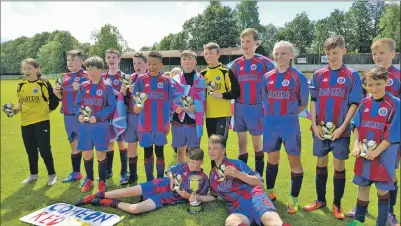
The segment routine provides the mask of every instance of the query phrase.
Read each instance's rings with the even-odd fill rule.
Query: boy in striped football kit
[[[354,221],[347,225],[363,225],[367,208],[369,203],[369,191],[372,184],[376,185],[378,197],[378,216],[375,224],[379,226],[392,225],[397,225],[388,220],[390,205],[390,196],[389,191],[394,190],[394,183],[395,173],[394,168],[395,162],[399,160],[396,158],[400,140],[400,99],[385,91],[388,83],[388,69],[383,67],[375,67],[366,74],[367,90],[372,95],[362,100],[352,121],[355,142],[352,154],[357,158],[355,162],[353,183],[359,186],[355,217]]]
[[[135,113],[134,110],[133,87],[139,76],[147,72],[147,57],[140,53],[136,53],[133,58],[134,72],[131,76],[131,84],[128,90],[122,85],[121,90],[124,96],[124,103],[128,106],[127,111],[128,111],[127,118],[127,126],[126,130],[124,134],[124,139],[128,145],[128,160],[130,172],[128,183],[131,184],[136,184],[138,180],[137,169],[137,164],[138,156],[137,149],[139,138],[138,124],[139,120],[139,114]]]
[[[76,50],[72,50],[66,53],[67,61],[67,65],[69,72],[63,76],[61,85],[59,87],[58,85],[54,87],[54,92],[57,97],[61,100],[62,104],[60,112],[64,115],[64,123],[67,136],[71,146],[71,153],[72,171],[67,178],[64,179],[63,182],[69,182],[79,180],[83,177],[80,171],[82,152],[79,150],[77,148],[79,136],[79,123],[76,116],[74,112],[74,104],[80,84],[87,81],[87,76],[85,71],[81,68],[83,61],[83,55],[81,51]]]
[[[312,136],[314,141],[313,150],[313,154],[317,157],[316,176],[316,185],[317,199],[310,204],[304,207],[304,211],[314,211],[326,205],[326,191],[328,156],[329,152],[333,152],[334,162],[334,176],[333,180],[334,188],[333,213],[336,218],[344,220],[345,216],[341,208],[341,200],[343,196],[345,187],[345,160],[349,158],[350,130],[349,124],[357,108],[359,102],[362,96],[362,86],[360,77],[357,71],[344,65],[342,59],[346,52],[344,37],[336,35],[327,39],[324,44],[325,53],[326,53],[329,65],[326,67],[315,72],[313,75],[310,86],[311,103],[310,110],[312,117]],[[322,129],[317,125],[330,125],[334,129],[330,137],[324,136]]]
[[[284,225],[273,204],[266,194],[263,189],[263,180],[257,172],[249,168],[243,161],[239,160],[228,159],[225,155],[226,149],[226,142],[223,136],[219,135],[213,135],[209,138],[208,153],[211,159],[215,164],[211,170],[209,177],[210,194],[198,196],[199,201],[204,202],[209,202],[214,200],[220,196],[226,203],[228,207],[230,215],[226,218],[225,225],[243,225],[262,224],[268,226]]]
[[[208,191],[209,185],[208,177],[203,171],[201,167],[204,154],[202,149],[196,148],[188,150],[187,155],[189,161],[171,166],[166,172],[167,177],[159,178],[132,187],[114,190],[107,192],[100,192],[93,194],[87,196],[78,201],[77,205],[89,204],[106,206],[120,209],[132,214],[138,214],[154,210],[162,207],[165,205],[173,205],[171,204],[186,202],[195,196],[190,193],[194,192],[190,188],[190,176],[196,175],[202,178],[197,194],[202,195],[206,195]],[[116,198],[120,198],[136,196],[140,196],[142,194],[144,201],[135,204],[125,203]],[[175,181],[180,182],[177,185]]]
[[[400,69],[397,68],[392,65],[392,61],[395,57],[395,53],[396,45],[395,41],[389,38],[382,38],[377,40],[372,44],[371,49],[374,61],[376,66],[380,66],[386,68],[388,72],[388,83],[385,88],[387,92],[393,95],[394,97],[399,98],[401,97]],[[395,226],[400,225],[394,213],[394,207],[396,204],[398,189],[398,183],[396,174],[395,172],[394,181],[394,190],[389,191],[390,197],[390,208],[388,217],[388,221],[390,226]],[[395,168],[398,169],[399,167],[400,153],[400,146],[398,150],[398,155]],[[349,213],[348,211],[347,216],[351,217],[355,217],[355,207]],[[362,78],[365,82],[366,87],[366,78]]]
[[[255,153],[255,170],[263,177],[264,165],[264,155],[262,151],[262,139],[263,129],[264,111],[262,103],[262,78],[264,74],[274,69],[274,64],[270,59],[261,55],[255,55],[255,51],[260,42],[258,31],[252,28],[246,28],[240,35],[241,41],[241,45],[244,55],[234,61],[231,68],[240,85],[240,96],[236,100],[234,106],[234,123],[233,130],[237,132],[239,147],[239,158],[247,164],[248,156],[247,146],[248,138],[247,130],[252,136],[252,140]]]
[[[185,155],[187,148],[200,148],[200,141],[203,134],[203,128],[206,100],[206,94],[205,96],[206,85],[205,80],[202,75],[195,71],[196,59],[196,53],[192,51],[186,50],[181,53],[181,64],[183,68],[183,72],[181,72],[175,77],[171,79],[173,99],[171,119],[172,129],[171,128],[172,136],[172,144],[173,148],[177,148],[177,152],[178,156],[177,161],[179,163],[185,161]]]
[[[154,164],[153,150],[155,153],[157,158],[156,162],[157,178],[162,178],[164,173],[165,164],[164,157],[164,145],[167,144],[167,134],[169,131],[169,125],[170,113],[172,102],[171,82],[169,77],[163,75],[159,72],[163,65],[162,60],[162,55],[157,52],[150,52],[148,56],[148,61],[147,63],[149,72],[137,78],[133,91],[133,95],[141,93],[146,93],[147,98],[142,106],[137,105],[136,100],[134,103],[134,112],[139,114],[139,121],[138,125],[139,137],[139,145],[144,148],[145,154],[145,169],[147,181],[152,181],[154,178],[153,174]]]
[[[105,60],[109,68],[108,72],[102,73],[102,78],[111,84],[113,88],[114,94],[117,98],[120,93],[121,88],[122,84],[121,80],[125,74],[119,69],[120,59],[120,52],[115,49],[111,48],[106,50],[105,55]],[[129,178],[127,170],[127,149],[121,134],[117,139],[119,149],[121,165],[120,178],[120,184],[123,185],[127,184]],[[107,172],[106,175],[106,179],[111,178],[112,176],[112,168],[114,156],[114,141],[110,141],[109,147],[106,153],[107,159],[106,167]],[[112,125],[109,126],[112,127]]]
[[[106,152],[108,149],[110,138],[109,121],[111,118],[116,106],[116,101],[113,89],[111,85],[105,82],[101,77],[104,64],[102,59],[98,57],[89,57],[84,63],[87,70],[89,81],[85,82],[80,86],[74,106],[74,111],[80,123],[79,127],[80,135],[78,142],[78,149],[83,151],[85,168],[87,176],[81,189],[82,192],[88,192],[93,186],[94,177],[93,172],[93,148],[96,147],[96,154],[98,162],[98,168],[99,178],[98,191],[106,191]],[[88,118],[85,118],[84,111],[88,113]]]
[[[268,161],[266,169],[266,181],[267,193],[270,199],[274,201],[276,198],[273,190],[278,172],[278,166],[280,159],[280,152],[281,146],[283,143],[287,153],[291,169],[291,193],[287,208],[288,213],[295,214],[298,210],[298,198],[302,183],[303,177],[303,170],[301,160],[301,135],[298,114],[307,107],[309,94],[307,78],[299,71],[290,65],[290,61],[293,60],[296,54],[293,44],[286,41],[280,41],[274,45],[273,54],[276,68],[266,74],[263,78],[263,104],[266,108],[266,114],[263,137],[263,151],[268,153]]]

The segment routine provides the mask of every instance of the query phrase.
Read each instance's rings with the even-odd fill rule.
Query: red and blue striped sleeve
[[[315,72],[312,77],[309,87],[310,95],[311,97],[311,101],[317,102],[316,101],[318,97],[318,91],[319,89],[317,81],[317,73]]]
[[[384,135],[384,139],[391,143],[399,143],[400,141],[400,99],[395,97],[391,97],[389,103],[390,101],[392,106],[392,110],[391,115],[390,115],[388,124],[386,126],[386,130]]]
[[[306,106],[308,103],[309,92],[308,87],[308,81],[305,75],[301,73],[298,73],[299,83],[299,89],[300,89],[298,94],[299,106]]]
[[[349,95],[349,102],[348,100],[349,105],[354,104],[359,105],[357,104],[361,101],[363,93],[362,88],[363,90],[361,80],[358,72],[356,71],[355,71],[352,73],[353,77],[352,83],[353,82]]]
[[[112,117],[112,113],[113,114],[116,107],[116,101],[113,90],[112,86],[108,84],[104,84],[103,82],[103,84],[105,87],[106,96],[105,98],[106,102],[103,108],[97,112],[95,116],[97,120],[99,120],[103,121]]]

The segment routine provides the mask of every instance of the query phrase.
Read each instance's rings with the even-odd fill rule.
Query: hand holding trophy
[[[226,179],[226,175],[225,177],[224,171],[226,167],[224,164],[220,164],[217,168],[218,178],[219,176],[218,180],[219,182],[227,180]]]
[[[180,174],[176,175],[173,175],[174,181],[174,185],[173,189],[176,191],[180,189],[180,186],[182,182],[182,178]]]
[[[189,178],[190,184],[190,188],[192,191],[192,193],[194,196],[195,197],[193,201],[188,204],[190,205],[187,211],[192,214],[196,214],[202,211],[203,209],[202,202],[200,202],[197,198],[197,193],[200,189],[202,181],[202,177],[198,175],[191,175]]]
[[[136,102],[135,106],[142,108],[143,108],[145,102],[147,98],[147,94],[142,92],[136,92],[133,96],[134,101]]]
[[[181,96],[180,101],[181,99],[181,102],[183,105],[184,110],[187,110],[193,103],[193,98],[190,96]]]
[[[92,109],[88,106],[81,106],[80,111],[82,114],[84,121],[89,121],[91,116]]]
[[[124,87],[125,86],[128,89],[130,87],[131,83],[131,75],[129,74],[122,74],[122,76],[120,80],[120,81]]]
[[[336,127],[334,123],[332,122],[327,122],[321,121],[318,126],[321,131],[322,131],[324,139],[331,139],[334,131]]]
[[[14,105],[10,102],[8,103],[3,105],[2,107],[2,111],[9,117],[13,117],[15,115],[14,112]]]
[[[367,153],[372,151],[377,147],[377,143],[373,140],[369,140],[369,142],[367,139],[363,139],[362,142],[359,142],[360,150],[361,148],[360,156],[366,158]]]
[[[60,91],[62,88],[63,79],[61,77],[57,77],[55,83],[56,87],[60,87]]]
[[[213,93],[215,91],[216,83],[213,81],[209,81],[207,84],[208,91],[208,95],[212,95],[210,94]]]

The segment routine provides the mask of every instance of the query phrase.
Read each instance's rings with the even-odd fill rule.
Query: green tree
[[[266,54],[270,56],[272,53],[274,45],[278,40],[278,36],[279,30],[277,27],[270,23],[270,24],[264,26],[263,29],[259,29],[261,45],[266,53]]]
[[[144,46],[140,48],[140,51],[151,51],[152,50],[152,46]]]
[[[306,53],[307,46],[310,46],[312,40],[314,36],[314,24],[307,16],[306,12],[299,13],[301,14],[296,14],[296,17],[290,22],[286,23],[283,29],[278,33],[279,40],[285,40],[289,41],[295,45],[301,53]]]
[[[380,19],[379,25],[381,32],[377,35],[375,39],[387,37],[387,38],[391,38],[396,41],[397,45],[396,46],[396,51],[400,51],[401,42],[400,31],[401,28],[400,23],[400,5],[398,4],[390,4],[385,7],[385,10]]]
[[[237,10],[239,26],[240,30],[243,30],[247,28],[254,28],[258,30],[260,30],[261,25],[260,24],[258,8],[257,1],[247,1],[243,0],[238,4],[236,6],[236,10]]]
[[[65,71],[65,67],[64,65],[66,64],[64,58],[65,54],[63,49],[64,47],[62,44],[56,41],[51,41],[41,47],[38,53],[38,62],[40,63],[41,67],[41,71],[45,74],[61,72]]]
[[[4,44],[4,47],[2,43],[1,50],[1,63],[2,73],[20,73],[21,71],[21,64],[22,60],[26,58],[26,57],[20,54],[22,50],[21,48],[26,48],[27,46],[23,44],[27,42],[28,42],[29,38],[23,36],[13,40],[9,41]]]
[[[380,20],[381,17],[384,11],[386,4],[384,1],[368,1],[367,4],[369,15],[372,21],[372,24],[373,34],[379,34],[380,30],[379,24]]]
[[[92,31],[91,35],[91,39],[95,42],[91,47],[89,50],[89,55],[93,56],[94,55],[100,56],[100,57],[104,59],[105,55],[105,51],[109,48],[114,48],[120,51],[121,52],[126,45],[126,41],[124,40],[117,27],[114,26],[110,24],[105,24],[100,30],[96,30]]]

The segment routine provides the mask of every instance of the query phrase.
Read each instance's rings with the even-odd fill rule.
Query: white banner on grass
[[[54,225],[59,226],[97,226],[110,226],[114,225],[122,219],[118,215],[106,213],[85,208],[75,206],[70,204],[62,203],[58,203],[46,207],[21,218],[20,219],[21,221],[35,225],[42,226]]]

